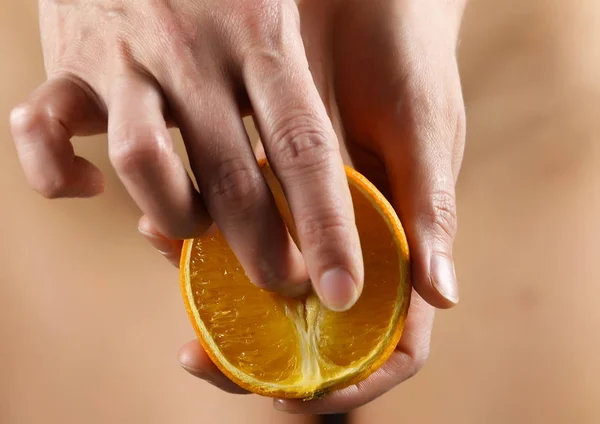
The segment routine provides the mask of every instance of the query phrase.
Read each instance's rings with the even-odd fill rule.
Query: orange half
[[[234,382],[243,388],[262,395],[286,398],[316,398],[329,391],[342,388],[364,379],[383,364],[390,356],[400,339],[408,310],[411,291],[408,244],[401,224],[392,207],[381,193],[363,176],[351,168],[346,168],[364,258],[365,276],[363,292],[355,306],[344,312],[334,312],[325,308],[313,292],[304,300],[291,299],[259,289],[251,283],[222,234],[218,231],[204,238],[186,240],[183,247],[180,271],[181,289],[187,310],[200,342],[217,367]],[[294,237],[294,228],[282,189],[269,166],[261,164],[263,174],[273,193],[282,216]]]

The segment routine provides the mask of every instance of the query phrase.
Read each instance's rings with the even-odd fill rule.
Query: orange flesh
[[[189,271],[189,278],[182,282],[187,303],[201,341],[217,365],[238,384],[255,392],[291,397],[309,397],[330,387],[337,386],[369,371],[390,353],[400,336],[410,297],[410,285],[408,279],[408,256],[405,238],[390,230],[390,217],[374,206],[374,201],[365,195],[364,188],[351,182],[350,186],[365,263],[365,282],[362,294],[356,305],[347,312],[332,312],[323,307],[313,293],[304,300],[288,299],[256,288],[250,281],[220,232],[206,238],[186,242],[183,264]],[[263,170],[293,236],[294,230],[286,205],[280,201],[283,197],[269,168]]]

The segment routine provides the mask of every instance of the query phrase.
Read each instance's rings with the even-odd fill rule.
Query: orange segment
[[[386,361],[400,339],[410,300],[409,260],[407,242],[399,221],[389,203],[367,180],[354,170],[346,168],[352,196],[365,264],[365,281],[363,293],[355,306],[346,312],[333,312],[325,308],[313,293],[303,300],[285,298],[256,288],[249,280],[221,233],[217,232],[209,237],[185,241],[181,265],[181,288],[190,317],[200,341],[216,365],[232,380],[245,389],[265,395],[292,398],[312,398],[330,390],[341,388],[365,378]],[[263,164],[263,173],[273,193],[281,213],[295,240],[295,229],[281,188],[269,167]]]
[[[378,345],[386,335],[390,325],[390,317],[393,317],[398,301],[400,258],[395,247],[395,242],[384,220],[382,220],[377,209],[373,208],[368,198],[361,194],[357,188],[351,186],[352,198],[357,215],[356,219],[363,252],[365,271],[364,289],[357,303],[349,311],[338,313],[324,310],[319,323],[321,334],[318,345],[321,355],[340,366],[347,366],[368,356],[374,346]]]
[[[194,318],[202,322],[204,329],[218,347],[218,351],[238,370],[259,380],[281,382],[299,373],[298,360],[299,343],[295,333],[294,323],[286,315],[286,305],[270,293],[249,287],[249,282],[237,260],[222,235],[218,234],[191,246],[190,260],[190,290],[194,303]],[[201,249],[208,244],[212,245],[210,249]]]

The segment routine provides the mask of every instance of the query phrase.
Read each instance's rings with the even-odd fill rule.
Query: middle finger
[[[293,13],[284,8],[280,11],[282,15],[267,36],[269,40],[247,50],[243,73],[250,100],[255,111],[266,153],[283,188],[295,222],[298,236],[308,271],[316,291],[327,307],[334,310],[346,310],[355,303],[362,289],[363,279],[363,262],[350,194],[337,139],[310,72],[297,21]]]

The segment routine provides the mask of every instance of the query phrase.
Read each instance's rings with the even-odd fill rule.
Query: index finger
[[[346,310],[356,302],[362,289],[364,274],[360,244],[355,222],[351,198],[337,139],[309,70],[299,30],[286,28],[282,30],[285,41],[276,44],[285,48],[254,57],[246,61],[244,79],[255,114],[268,159],[284,191],[294,219],[300,245],[309,274],[316,292],[327,307],[334,310]]]

